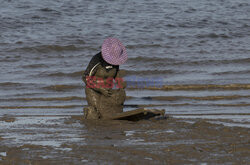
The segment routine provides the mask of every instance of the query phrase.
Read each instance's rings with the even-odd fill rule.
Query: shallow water
[[[167,114],[184,118],[228,119],[225,121],[219,121],[227,125],[250,127],[250,50],[249,46],[250,40],[250,2],[241,0],[183,1],[162,0],[158,1],[140,1],[130,0],[125,2],[121,1],[94,1],[84,0],[70,1],[64,0],[60,1],[36,0],[31,1],[23,0],[16,1],[0,0],[0,109],[0,116],[6,114],[17,117],[18,121],[22,121],[22,116],[29,123],[28,117],[41,116],[41,121],[46,120],[46,116],[53,116],[57,118],[83,114],[82,109],[86,102],[81,76],[91,57],[98,52],[103,41],[106,37],[112,36],[117,37],[123,41],[127,48],[129,60],[120,68],[127,71],[125,79],[131,84],[126,93],[129,97],[125,103],[125,111],[140,107],[151,107],[165,109]],[[16,138],[15,143],[23,143],[22,138],[18,140],[18,133],[12,136]],[[4,121],[0,126],[5,128]],[[153,88],[156,84],[158,88]]]
[[[249,164],[249,128],[233,127],[226,127],[221,124],[222,120],[208,120],[184,119],[167,118],[167,120],[157,120],[133,122],[125,121],[107,121],[103,120],[95,121],[82,121],[80,116],[75,116],[69,117],[68,116],[24,116],[14,118],[10,116],[6,116],[0,119],[0,124],[2,128],[0,131],[0,143],[0,163],[3,164],[63,164],[80,164],[84,163],[93,164],[134,164],[135,162],[141,164],[191,164],[195,163],[216,164]]]

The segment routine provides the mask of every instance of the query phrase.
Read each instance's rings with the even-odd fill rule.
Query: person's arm
[[[93,78],[94,77],[97,70],[97,67],[99,66],[95,66],[95,68],[88,69],[91,67],[88,66],[84,73],[82,77],[82,79],[86,86],[87,86],[89,82],[91,77]],[[91,75],[90,73],[91,71]]]
[[[97,54],[94,56],[93,56],[88,65],[85,71],[84,72],[84,73],[82,77],[83,82],[87,85],[87,78],[88,76],[92,76],[96,73],[96,69],[97,67],[100,63],[100,58],[101,54],[99,53]]]
[[[96,55],[91,59],[91,60],[86,69],[84,72],[83,76],[82,77],[83,82],[86,84],[86,88],[90,88],[96,91],[97,92],[101,93],[106,96],[111,96],[111,94],[112,94],[110,90],[103,88],[96,88],[96,85],[97,83],[95,79],[96,78],[95,75],[97,71],[100,66],[100,59],[101,55],[100,53]]]
[[[118,88],[123,89],[127,87],[127,84],[123,78],[124,73],[122,73],[123,71],[118,70],[115,78],[115,81],[118,87]]]
[[[86,86],[86,88],[90,88],[97,92],[101,93],[106,96],[111,96],[112,92],[112,91],[106,88],[100,87],[96,87],[98,86],[97,84],[102,82],[98,82],[102,80],[98,80],[98,79],[95,75],[95,74],[100,67],[101,66],[98,66],[92,70],[91,75],[92,76],[87,75],[83,78],[85,82]]]

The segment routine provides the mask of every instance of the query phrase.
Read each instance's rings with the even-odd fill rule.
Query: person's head
[[[102,45],[101,54],[102,54],[102,58],[108,63],[112,65],[120,65],[126,62],[127,58],[127,55],[126,50],[122,43],[122,42],[115,38],[109,38],[105,39]]]

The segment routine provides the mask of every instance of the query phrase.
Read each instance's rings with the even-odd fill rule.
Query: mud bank
[[[193,119],[186,122],[182,119],[169,118],[160,120],[148,120],[136,122],[120,121],[84,121],[81,116],[74,116],[51,120],[49,127],[43,124],[35,124],[37,130],[27,130],[34,128],[34,124],[27,125],[27,127],[22,129],[10,129],[4,134],[1,130],[0,160],[0,164],[50,164],[84,164],[82,163],[92,164],[184,164],[205,163],[210,164],[249,164],[250,160],[250,149],[249,128],[233,127],[228,127],[218,124],[213,124],[206,120],[197,119]],[[18,144],[12,141],[19,140],[12,136],[8,138],[7,134],[16,135],[20,135],[29,134],[29,139]],[[39,137],[34,135],[42,132],[48,136]],[[77,138],[71,133],[73,129],[77,135]],[[55,141],[57,145],[51,145],[50,141]],[[34,141],[43,142],[48,143],[34,143]]]
[[[9,122],[14,122],[15,120],[15,118],[11,116],[7,115],[2,115],[4,116],[0,117],[0,121]]]

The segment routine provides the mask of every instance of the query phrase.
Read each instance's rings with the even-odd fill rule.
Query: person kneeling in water
[[[124,64],[127,59],[127,55],[126,50],[122,43],[118,39],[114,38],[108,38],[104,40],[102,46],[101,51],[92,58],[86,69],[82,78],[86,85],[85,91],[86,95],[86,99],[88,103],[88,106],[84,108],[84,119],[104,119],[110,116],[115,113],[119,113],[123,111],[123,105],[126,96],[124,88],[126,87],[126,84],[121,77],[119,70],[119,65]],[[117,84],[119,89],[113,89],[114,83],[113,85],[114,80]]]

